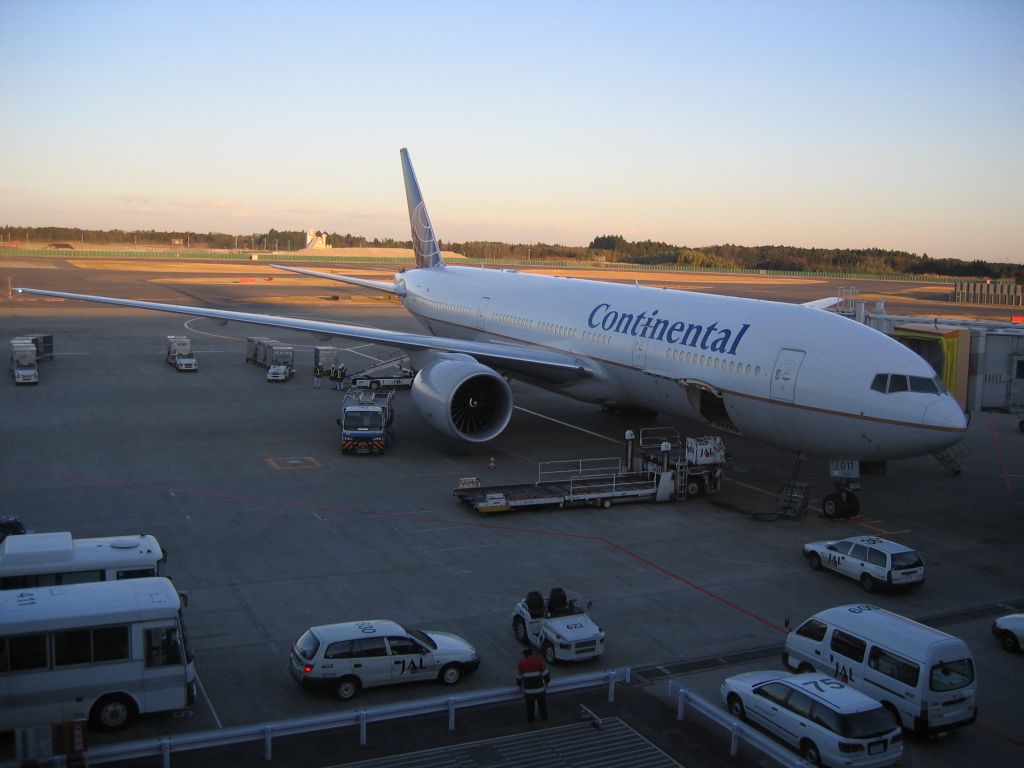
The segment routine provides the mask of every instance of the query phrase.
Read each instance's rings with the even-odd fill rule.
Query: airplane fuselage
[[[896,374],[934,381],[936,373],[916,353],[871,328],[830,312],[793,304],[498,270],[447,266],[440,269],[415,269],[397,276],[404,285],[403,305],[435,335],[471,340],[527,344],[577,355],[595,375],[549,387],[578,400],[649,408],[737,432],[785,448],[831,458],[882,460],[939,451],[962,438],[965,417],[951,396],[943,392],[880,392],[870,388],[878,373]]]

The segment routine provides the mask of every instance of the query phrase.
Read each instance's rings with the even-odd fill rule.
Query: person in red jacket
[[[523,690],[527,709],[527,721],[532,724],[535,720],[535,711],[539,711],[542,722],[548,720],[548,714],[546,704],[546,689],[550,679],[547,665],[542,658],[534,656],[531,648],[526,648],[523,652],[524,658],[517,664],[516,677],[517,685]]]

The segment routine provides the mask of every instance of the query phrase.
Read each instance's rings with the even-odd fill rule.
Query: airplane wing
[[[431,351],[441,353],[461,353],[470,355],[482,363],[500,371],[509,371],[552,382],[567,382],[594,375],[592,364],[587,360],[555,350],[540,349],[523,345],[454,339],[421,334],[399,332],[354,325],[216,309],[25,288],[15,288],[17,293],[77,300],[209,318],[222,324],[231,321],[309,332],[323,339],[338,337],[379,344],[409,351]]]
[[[834,296],[803,303],[802,305],[808,307],[815,308],[823,310],[833,306],[842,300],[838,297]]]
[[[288,266],[271,264],[273,268],[324,279],[332,280],[381,291],[400,296],[405,295],[405,286],[396,282],[383,282],[364,279]]]

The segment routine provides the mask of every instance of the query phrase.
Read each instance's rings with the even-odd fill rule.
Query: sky
[[[410,238],[398,149],[408,146],[437,235],[443,240],[584,245],[603,233],[692,247],[721,244],[894,249],[943,258],[1024,262],[1024,4],[1020,0],[623,2],[485,2],[149,1],[0,0],[0,225],[208,231],[237,234],[309,228],[381,238]]]

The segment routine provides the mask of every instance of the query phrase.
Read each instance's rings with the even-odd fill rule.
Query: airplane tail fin
[[[401,148],[401,156],[411,229],[417,267],[426,268],[444,266],[439,247],[418,183],[407,149]]]

